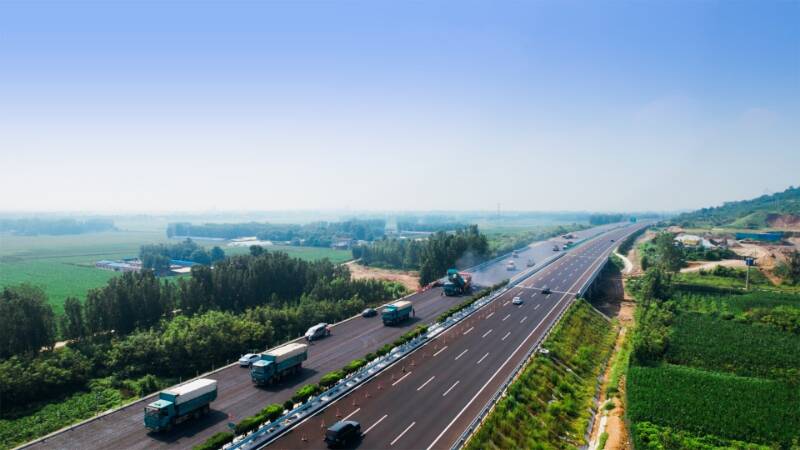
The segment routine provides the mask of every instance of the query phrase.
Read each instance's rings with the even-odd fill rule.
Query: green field
[[[57,315],[61,313],[64,300],[71,295],[83,299],[89,289],[101,286],[119,273],[96,269],[93,264],[98,260],[127,258],[138,256],[140,245],[169,242],[162,229],[143,229],[139,231],[121,231],[62,236],[26,236],[0,235],[0,287],[21,283],[27,283],[43,288]],[[283,251],[294,257],[310,260],[328,258],[337,264],[352,258],[350,251],[311,247],[299,247],[277,245],[268,247],[268,251]],[[249,253],[247,248],[227,247],[225,242],[206,240],[196,240],[200,244],[206,246],[221,245],[228,255]]]
[[[725,320],[700,314],[684,313],[677,316],[673,327],[673,331],[665,358],[670,363],[747,376],[800,381],[800,335],[785,332],[777,328],[760,324],[741,323],[734,320]]]
[[[658,367],[630,367],[628,374],[628,416],[632,422],[650,422],[696,433],[714,435],[751,442],[789,444],[800,429],[800,388],[786,383],[771,380],[741,377],[678,366],[665,365]]]

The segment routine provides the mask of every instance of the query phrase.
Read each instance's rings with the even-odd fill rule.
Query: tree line
[[[98,218],[79,220],[73,218],[51,219],[29,218],[20,218],[18,219],[0,219],[0,232],[9,232],[14,234],[27,236],[46,235],[67,235],[116,230],[113,220]]]
[[[459,229],[452,233],[441,231],[433,234],[424,240],[392,239],[384,239],[368,245],[356,246],[352,251],[354,258],[360,259],[366,265],[377,265],[387,267],[409,269],[420,269],[420,283],[424,285],[444,276],[449,268],[457,267],[462,268],[474,265],[486,259],[489,252],[489,245],[486,236],[480,232],[476,224]]]
[[[329,222],[321,221],[301,225],[297,224],[251,223],[209,223],[196,225],[189,223],[170,223],[167,228],[167,237],[187,236],[231,239],[254,236],[261,240],[288,242],[294,245],[327,247],[339,239],[350,239],[371,241],[384,236],[386,222],[381,219],[353,219],[340,222]]]
[[[163,273],[169,270],[170,264],[170,260],[184,260],[206,265],[212,264],[225,258],[224,250],[218,246],[214,246],[209,252],[204,248],[188,237],[183,241],[172,245],[161,244],[145,245],[140,247],[139,257],[144,268],[153,270],[157,273]]]
[[[149,374],[170,377],[185,377],[223,363],[248,350],[259,350],[300,335],[310,325],[323,321],[332,322],[351,316],[365,307],[403,296],[405,288],[400,284],[374,280],[352,280],[347,267],[334,265],[327,260],[308,262],[277,252],[261,251],[224,260],[213,268],[197,265],[188,279],[173,281],[160,280],[149,271],[126,273],[109,281],[104,287],[90,292],[84,304],[73,298],[66,300],[64,315],[56,320],[42,290],[28,286],[5,287],[0,298],[0,399],[20,406],[84,388],[90,379],[112,375],[122,380]],[[53,347],[57,332],[72,341],[66,348],[53,351],[39,351],[44,347]]]
[[[589,217],[589,223],[594,226],[615,223],[624,221],[628,219],[628,216],[624,214],[591,214]]]

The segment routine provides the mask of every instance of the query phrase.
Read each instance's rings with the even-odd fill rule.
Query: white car
[[[517,296],[518,297],[514,297],[512,301],[512,304],[517,305],[522,305],[523,303],[523,299],[522,301],[521,297]]]
[[[244,355],[239,359],[239,363],[240,367],[250,367],[251,364],[259,359],[261,356],[260,354],[252,353],[248,353]]]

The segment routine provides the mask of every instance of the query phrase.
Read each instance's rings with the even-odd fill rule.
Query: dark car
[[[542,289],[542,293],[546,295],[552,294],[550,293],[552,292],[551,289],[549,287],[545,287]]]
[[[372,317],[377,315],[377,311],[375,309],[371,308],[367,308],[361,313],[362,317],[367,318]]]
[[[340,421],[335,423],[327,429],[324,440],[329,448],[333,448],[346,445],[361,437],[361,427],[358,422],[350,420]]]

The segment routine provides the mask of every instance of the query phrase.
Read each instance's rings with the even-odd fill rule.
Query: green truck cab
[[[169,431],[174,426],[192,418],[197,418],[206,413],[210,410],[210,403],[217,398],[217,381],[210,379],[197,379],[182,385],[174,387],[159,393],[159,399],[147,405],[144,412],[144,426],[153,431]]]
[[[250,370],[251,380],[255,385],[263,385],[270,384],[277,381],[285,376],[299,372],[302,367],[302,362],[306,360],[308,356],[307,350],[309,346],[299,343],[289,343],[274,349],[263,354],[260,359],[252,363]]]

